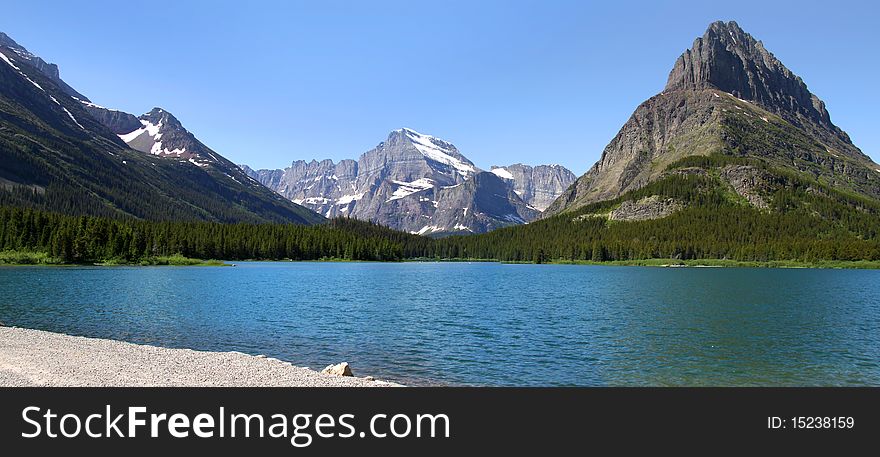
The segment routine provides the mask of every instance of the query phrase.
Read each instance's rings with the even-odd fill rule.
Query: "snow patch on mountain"
[[[301,205],[305,204],[310,205],[323,205],[328,203],[332,200],[322,197],[310,197],[303,199],[295,199],[291,202]]]
[[[426,225],[419,230],[410,232],[410,233],[414,234],[423,235],[427,233],[431,233],[439,231],[443,230],[442,229],[442,228],[437,226],[431,225]]]
[[[360,193],[362,194],[350,195],[345,195],[341,197],[336,201],[337,205],[346,205],[354,201],[356,201],[362,199],[364,195],[364,193]]]
[[[161,141],[162,135],[161,130],[164,124],[160,121],[158,124],[154,124],[147,120],[140,120],[142,127],[129,133],[117,135],[126,143],[130,144],[145,135],[154,142],[150,148],[149,153],[155,155],[162,155],[178,157],[186,153],[186,148],[176,148],[171,150],[164,148]]]
[[[117,110],[112,109],[84,100],[80,99],[74,96],[70,97],[76,101],[77,101],[86,106],[94,108],[102,109],[110,111],[119,111]]]
[[[425,135],[408,128],[400,129],[412,142],[418,151],[426,157],[436,162],[452,166],[460,175],[467,176],[475,172],[475,168],[450,154],[452,152],[450,144],[429,135]]]
[[[25,74],[19,67],[15,65],[11,59],[10,59],[4,54],[0,51],[0,58],[1,58],[14,69],[23,77],[33,85],[45,93],[45,89],[38,84]]]
[[[37,88],[48,95],[52,102],[59,106],[80,129],[86,130],[66,107],[65,107],[53,96],[48,94],[43,87],[29,77],[4,54],[0,51],[0,57],[23,77]],[[12,48],[10,48],[18,54],[22,56],[22,53]]]
[[[19,67],[16,66],[5,54],[1,53],[0,54],[0,58],[15,69],[15,70],[20,71]]]
[[[69,110],[65,107],[60,105],[61,104],[56,101],[53,96],[52,98],[54,102],[55,101],[70,118],[77,126],[83,130],[85,130],[85,127],[81,124],[78,121]]]
[[[494,168],[491,170],[491,174],[492,173],[499,177],[503,179],[512,180],[514,179],[514,177],[508,170],[504,168],[498,167],[499,168]]]
[[[410,195],[434,187],[434,181],[429,178],[421,178],[412,182],[390,181],[394,184],[398,186],[393,193],[391,198],[386,201],[391,201],[406,197]]]

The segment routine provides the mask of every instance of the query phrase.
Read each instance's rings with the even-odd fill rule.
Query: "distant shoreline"
[[[251,259],[228,261],[211,259],[207,260],[187,257],[179,255],[151,257],[140,262],[129,263],[117,260],[109,260],[102,262],[80,263],[65,263],[40,252],[0,251],[0,266],[55,266],[59,267],[72,266],[234,266],[236,262],[273,262],[284,263],[288,262],[305,263],[410,263],[427,262],[450,263],[479,263],[531,264],[614,266],[666,267],[670,268],[683,267],[746,268],[825,269],[880,269],[880,261],[861,260],[857,261],[823,260],[808,262],[792,260],[743,261],[724,259],[691,259],[687,260],[664,258],[606,261],[548,259],[542,262],[510,261],[486,259],[452,258],[448,259],[414,258],[391,261],[354,260],[334,258],[307,260],[279,259]]]
[[[234,352],[218,352],[166,348],[105,339],[83,337],[30,329],[0,326],[0,387],[395,387],[401,385],[367,378],[327,375],[306,367],[298,367],[277,359]]]

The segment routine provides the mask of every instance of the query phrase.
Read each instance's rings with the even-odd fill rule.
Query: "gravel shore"
[[[0,326],[0,387],[56,386],[111,387],[366,387],[388,387],[396,384],[362,378],[326,375],[307,368],[297,367],[280,360],[234,352],[210,352],[185,349],[170,349],[110,340],[72,336],[36,330]]]

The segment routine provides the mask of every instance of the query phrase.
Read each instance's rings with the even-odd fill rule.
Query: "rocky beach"
[[[37,330],[0,326],[0,387],[391,387],[400,385],[366,378],[325,374],[308,368],[298,367],[277,359],[234,352],[214,352],[164,348],[118,341],[67,335]]]

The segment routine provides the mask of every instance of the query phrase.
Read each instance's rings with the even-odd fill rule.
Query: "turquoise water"
[[[316,369],[341,361],[350,361],[356,373],[418,385],[777,385],[880,385],[880,270],[828,270],[661,268],[473,263],[253,263],[229,267],[152,267],[0,268],[0,322],[10,325],[165,346],[264,354]]]

